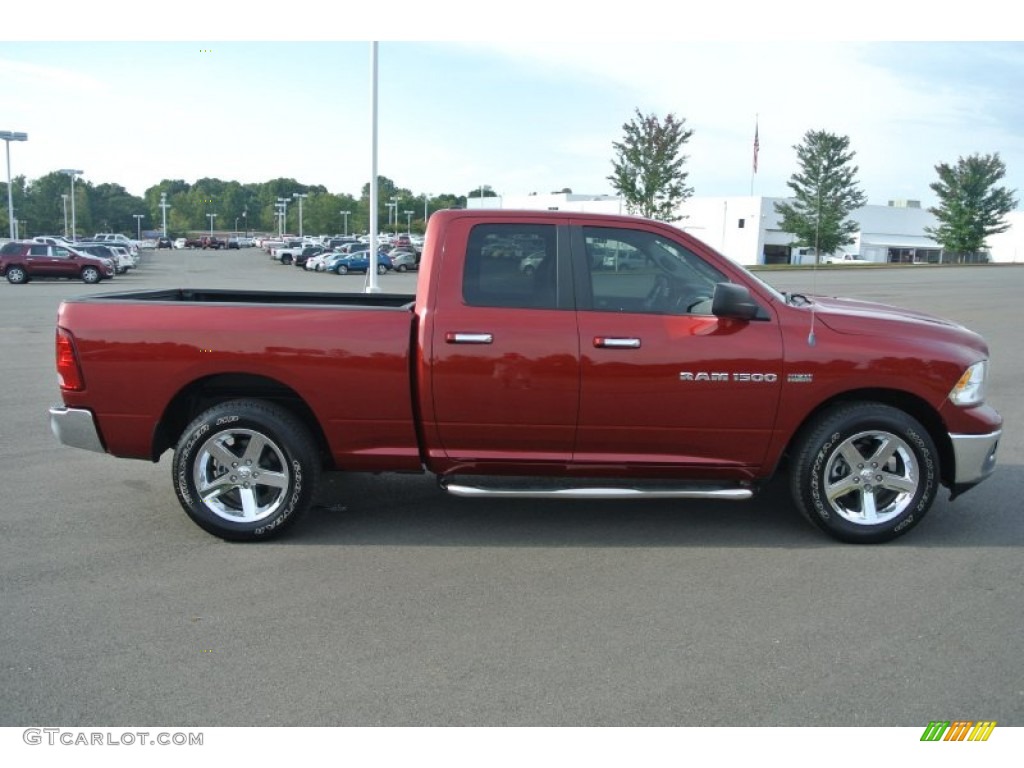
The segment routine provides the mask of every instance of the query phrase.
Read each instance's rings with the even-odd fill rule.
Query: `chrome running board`
[[[440,484],[445,491],[458,497],[471,498],[568,499],[692,499],[746,500],[753,497],[753,490],[745,487],[705,485],[681,485],[673,486],[662,483],[656,486],[645,487],[641,485],[615,486],[542,487],[525,485],[518,487],[503,486],[485,487],[441,479]]]

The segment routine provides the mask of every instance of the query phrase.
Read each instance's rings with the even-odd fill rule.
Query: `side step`
[[[440,485],[443,490],[455,496],[469,498],[579,499],[711,499],[739,501],[753,498],[754,492],[752,488],[740,485],[667,483],[663,481],[633,481],[620,483],[612,482],[605,484],[593,479],[582,481],[567,481],[563,478],[487,478],[473,478],[473,483],[459,481],[455,478],[441,478]]]

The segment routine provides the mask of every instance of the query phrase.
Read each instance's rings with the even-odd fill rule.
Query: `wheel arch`
[[[952,486],[955,469],[955,461],[952,443],[948,432],[938,411],[925,400],[911,393],[899,390],[870,388],[843,392],[821,403],[807,414],[799,426],[790,437],[772,473],[774,475],[787,464],[794,449],[801,441],[804,435],[816,424],[823,413],[838,406],[858,402],[883,404],[900,410],[917,420],[928,432],[939,454],[940,478],[943,485]]]
[[[203,412],[220,403],[240,399],[255,399],[273,403],[291,413],[307,428],[315,443],[323,463],[330,454],[328,442],[317,418],[307,402],[292,388],[272,378],[249,373],[223,373],[199,379],[182,388],[169,402],[155,428],[152,443],[152,460],[157,461],[166,450],[174,448],[178,440],[191,421]]]

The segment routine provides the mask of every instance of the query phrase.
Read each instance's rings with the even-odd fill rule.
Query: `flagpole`
[[[750,189],[750,194],[752,198],[754,194],[754,179],[757,172],[759,145],[759,134],[758,130],[759,114],[755,113],[755,133],[753,147],[753,159]]]

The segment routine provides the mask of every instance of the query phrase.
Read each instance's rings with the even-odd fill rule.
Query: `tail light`
[[[80,391],[84,389],[84,379],[79,365],[73,337],[70,332],[63,328],[58,327],[56,335],[56,365],[60,389],[71,391]]]

